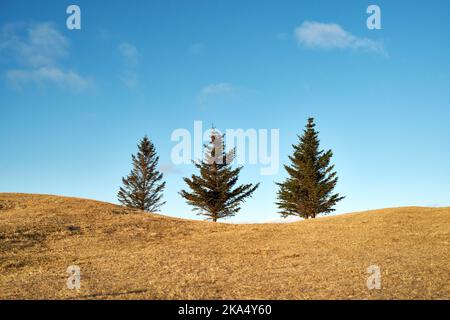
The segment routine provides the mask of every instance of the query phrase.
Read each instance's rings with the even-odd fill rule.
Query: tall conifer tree
[[[179,194],[186,199],[188,204],[194,206],[194,210],[200,215],[206,216],[208,220],[215,222],[219,219],[234,216],[240,209],[240,205],[258,188],[259,184],[244,184],[234,188],[241,170],[242,166],[232,169],[231,164],[235,157],[235,149],[225,152],[224,136],[219,134],[213,129],[211,133],[211,140],[209,144],[205,146],[205,159],[202,161],[195,161],[194,164],[200,171],[200,175],[192,175],[191,178],[183,178],[191,190],[191,192],[183,190]]]
[[[122,178],[123,185],[118,192],[118,200],[127,207],[134,208],[150,212],[157,212],[165,202],[161,202],[163,189],[165,188],[165,182],[162,181],[164,175],[157,170],[159,158],[153,144],[146,135],[138,144],[138,151],[136,155],[132,155],[133,168],[130,173],[126,178]]]
[[[279,183],[278,200],[277,204],[280,209],[280,214],[284,217],[291,215],[302,217],[306,219],[310,218],[314,218],[321,213],[328,213],[334,211],[333,206],[339,201],[343,199],[338,193],[332,194],[338,180],[336,173],[333,170],[335,165],[330,165],[331,158],[333,154],[331,150],[325,151],[319,149],[319,144],[318,133],[315,129],[314,119],[310,117],[302,136],[299,136],[299,141],[297,145],[293,145],[294,151],[293,155],[289,157],[291,165],[284,166],[289,176],[284,182]]]

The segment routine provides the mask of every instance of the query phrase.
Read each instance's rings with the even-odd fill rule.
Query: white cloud
[[[201,104],[205,103],[212,98],[217,97],[222,97],[227,95],[233,92],[233,87],[228,83],[219,83],[217,84],[212,84],[204,86],[200,91],[199,97],[199,101]]]
[[[48,84],[55,84],[63,88],[67,88],[78,91],[89,88],[93,83],[93,81],[82,76],[74,71],[67,71],[58,65],[61,60],[69,55],[69,40],[63,35],[49,22],[29,25],[10,24],[3,26],[0,36],[0,55],[3,61],[7,61],[14,60],[17,64],[17,68],[6,71],[6,80],[15,87],[21,87],[28,84],[37,84],[41,86]]]
[[[302,25],[296,28],[294,32],[296,38],[299,44],[309,48],[323,49],[327,50],[336,49],[342,49],[365,50],[385,54],[385,53],[382,43],[366,38],[358,37],[343,29],[340,25],[332,23],[325,23],[305,21]]]
[[[28,26],[23,30],[23,26],[19,25],[10,24],[3,27],[0,39],[0,49],[3,54],[18,61],[18,63],[31,67],[36,67],[54,65],[60,59],[67,56],[69,47],[68,40],[49,23],[42,23]]]
[[[130,88],[134,88],[138,85],[139,76],[137,71],[137,67],[139,63],[139,57],[140,55],[138,49],[133,45],[129,43],[121,43],[119,46],[119,51],[122,57],[124,65],[124,70],[120,76],[120,78],[125,85]]]
[[[7,71],[6,78],[10,84],[17,88],[21,88],[31,82],[40,86],[44,86],[47,84],[53,84],[76,91],[82,91],[92,86],[92,81],[81,76],[77,73],[72,71],[65,71],[57,67],[42,67],[35,69],[16,69]]]
[[[119,46],[119,51],[123,58],[125,64],[129,66],[135,66],[138,64],[139,58],[139,53],[136,47],[133,45],[129,43],[121,43]]]
[[[221,94],[226,93],[228,93],[232,91],[232,87],[230,84],[226,83],[221,83],[217,84],[214,84],[208,85],[202,88],[201,93],[201,95],[208,96]]]

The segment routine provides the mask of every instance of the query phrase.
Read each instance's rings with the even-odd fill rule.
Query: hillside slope
[[[450,234],[450,208],[436,208],[408,207],[362,212],[287,224],[263,224],[239,225],[182,220],[130,210],[119,206],[88,200],[53,196],[0,193],[0,299],[65,299],[69,298],[96,299],[280,299],[450,299],[450,260],[449,256]],[[368,290],[365,283],[369,274],[365,271],[369,265],[379,265],[382,275],[382,290]],[[81,288],[79,292],[66,288],[68,265],[78,265],[81,269]]]

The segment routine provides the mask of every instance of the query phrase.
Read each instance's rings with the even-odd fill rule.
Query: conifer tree
[[[118,194],[118,200],[124,205],[128,207],[143,210],[149,212],[157,212],[165,202],[161,202],[163,189],[165,188],[165,182],[162,181],[164,175],[157,170],[159,158],[156,153],[153,143],[146,136],[139,141],[137,154],[132,156],[132,160],[133,168],[130,173],[126,178],[122,178],[123,187],[120,187]]]
[[[334,211],[333,206],[339,201],[343,199],[338,193],[332,194],[338,180],[336,173],[333,170],[335,165],[330,165],[331,158],[333,154],[331,150],[325,151],[319,149],[319,144],[318,133],[315,129],[314,119],[310,117],[302,136],[299,136],[299,141],[297,145],[293,145],[294,151],[293,155],[289,157],[291,165],[284,166],[289,176],[283,183],[276,183],[279,187],[277,204],[280,209],[280,214],[284,217],[291,215],[299,216],[306,219],[310,218],[314,218],[321,213],[328,213]]]
[[[194,206],[194,210],[200,215],[206,216],[208,220],[215,222],[219,219],[234,216],[240,209],[240,205],[258,188],[259,184],[245,184],[234,187],[237,182],[242,166],[232,169],[231,164],[235,157],[235,148],[227,152],[225,150],[224,135],[220,135],[215,129],[211,129],[211,140],[209,144],[205,146],[205,156],[203,161],[193,161],[194,165],[199,169],[201,175],[192,175],[191,178],[184,178],[184,180],[192,191],[190,192],[183,190],[179,194],[186,199],[188,204]]]

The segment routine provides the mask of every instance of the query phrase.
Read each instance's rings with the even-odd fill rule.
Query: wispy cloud
[[[209,96],[222,94],[231,92],[233,89],[231,85],[227,83],[221,83],[217,84],[211,84],[206,86],[201,89],[201,95],[204,96]]]
[[[210,84],[203,87],[200,91],[199,96],[199,100],[200,104],[202,104],[206,103],[213,98],[218,97],[223,97],[228,95],[232,93],[234,89],[232,85],[228,83],[219,83],[217,84]]]
[[[139,63],[140,55],[138,49],[133,44],[127,43],[121,43],[119,46],[119,51],[122,57],[124,65],[124,70],[120,77],[120,78],[125,85],[130,88],[134,88],[138,85],[139,76],[137,71],[137,67]]]
[[[125,64],[129,66],[136,66],[138,63],[139,57],[139,53],[136,47],[133,45],[129,43],[122,43],[119,45],[119,49],[121,54],[124,59]]]
[[[52,23],[42,23],[29,26],[17,24],[10,24],[3,26],[0,39],[0,51],[3,55],[16,60],[18,63],[32,67],[36,67],[54,65],[59,60],[68,55],[69,43],[67,39],[53,27]]]
[[[0,35],[0,55],[4,61],[15,61],[17,64],[17,68],[6,71],[5,77],[8,82],[15,87],[20,88],[25,85],[36,84],[40,86],[44,86],[48,84],[55,84],[63,88],[67,88],[71,90],[80,91],[84,90],[92,86],[93,81],[81,75],[75,71],[68,71],[60,66],[60,62],[69,55],[69,40],[63,35],[49,22],[28,25],[12,24],[3,26]]]
[[[294,34],[299,44],[308,48],[329,50],[334,49],[342,49],[363,50],[385,54],[383,43],[366,38],[358,37],[343,29],[340,25],[332,23],[325,23],[305,21],[300,26],[295,29]]]
[[[48,84],[54,84],[63,88],[68,88],[74,91],[82,91],[92,86],[92,80],[82,77],[78,73],[71,71],[64,71],[56,67],[40,67],[36,69],[19,69],[7,71],[6,76],[7,81],[13,86],[17,88],[21,88],[25,85],[30,84],[36,84],[39,86],[43,87]]]

